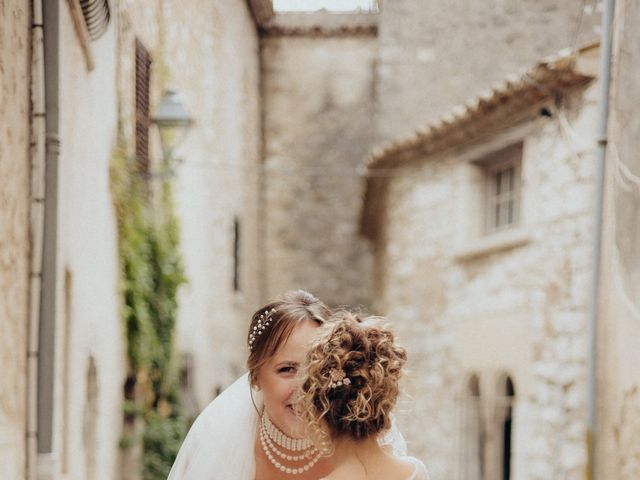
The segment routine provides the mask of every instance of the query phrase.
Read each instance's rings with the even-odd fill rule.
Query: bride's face
[[[301,438],[304,433],[303,425],[294,412],[294,405],[296,392],[299,385],[298,370],[304,361],[311,343],[320,332],[319,327],[315,322],[305,321],[295,327],[287,341],[281,347],[260,369],[257,380],[257,385],[262,391],[266,410],[273,423],[285,433],[291,436]]]

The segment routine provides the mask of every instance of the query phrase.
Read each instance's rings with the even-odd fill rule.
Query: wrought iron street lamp
[[[172,158],[173,152],[184,140],[193,122],[180,100],[178,92],[174,90],[166,90],[163,98],[155,114],[152,118],[152,123],[156,125],[159,131],[164,162],[169,163]]]

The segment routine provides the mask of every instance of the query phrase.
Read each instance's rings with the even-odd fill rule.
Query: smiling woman
[[[300,480],[316,480],[328,475],[333,467],[331,458],[322,455],[309,439],[303,438],[306,424],[302,424],[293,406],[300,388],[300,366],[304,363],[311,344],[321,332],[320,328],[331,315],[329,308],[314,296],[304,291],[294,291],[284,295],[281,299],[263,306],[252,316],[246,341],[250,352],[247,362],[248,372],[220,395],[203,411],[194,423],[180,450],[168,480],[272,480],[293,477]],[[380,444],[390,444],[395,451],[402,452],[407,449],[400,434],[393,434]]]
[[[182,447],[169,476],[169,480],[232,479],[244,480],[282,478],[283,473],[293,475],[302,480],[319,478],[330,471],[329,459],[320,459],[318,454],[311,450],[311,443],[301,438],[302,429],[292,407],[293,397],[298,385],[298,367],[304,360],[310,344],[330,314],[330,309],[313,295],[300,290],[287,293],[281,299],[263,306],[252,316],[247,337],[247,343],[250,353],[247,361],[248,373],[216,398],[197,419]]]

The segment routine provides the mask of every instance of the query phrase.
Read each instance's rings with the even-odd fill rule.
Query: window
[[[510,480],[511,476],[512,451],[513,411],[513,406],[515,395],[515,388],[511,377],[507,376],[504,383],[503,399],[502,426],[502,446],[501,450],[502,456],[502,480]]]
[[[240,286],[240,223],[239,219],[235,216],[233,227],[233,288],[235,292],[239,292],[241,290]]]
[[[67,3],[74,28],[86,65],[88,71],[92,71],[95,67],[95,61],[92,52],[90,42],[98,39],[107,32],[112,16],[110,0],[68,0]]]
[[[493,374],[481,378],[478,373],[473,373],[464,386],[463,395],[460,437],[460,469],[453,477],[462,480],[510,480],[512,476],[512,466],[514,422],[513,423],[516,395],[513,377],[503,372],[497,379],[498,388],[492,392],[481,391],[481,385],[492,384]]]
[[[111,18],[111,14],[108,0],[80,0],[80,4],[89,36],[92,40],[96,40],[106,32]]]
[[[521,143],[496,152],[484,161],[486,172],[486,233],[492,233],[510,228],[519,223],[521,190],[520,185],[522,150]]]
[[[135,144],[136,160],[138,171],[147,178],[150,171],[149,144],[150,108],[150,88],[151,66],[151,57],[148,51],[140,41],[136,39],[135,46],[135,71],[136,75],[135,82]]]

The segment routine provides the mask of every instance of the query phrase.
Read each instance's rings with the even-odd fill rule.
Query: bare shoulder
[[[366,480],[421,480],[421,476],[416,476],[419,472],[416,460],[410,457],[394,457],[386,458],[386,461],[377,465],[375,469],[369,473]]]
[[[319,480],[427,480],[429,478],[423,463],[419,460],[412,457],[391,457],[382,462],[378,463],[367,471],[362,464],[355,462],[344,466],[335,470],[325,477]]]
[[[320,480],[368,480],[365,470],[362,465],[357,462],[353,462],[341,467],[336,469],[327,476]]]

